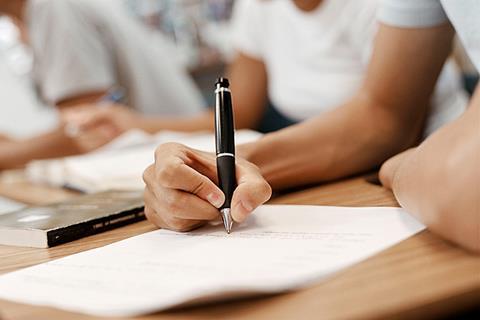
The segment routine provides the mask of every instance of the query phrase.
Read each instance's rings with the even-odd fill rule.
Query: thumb
[[[237,181],[238,185],[233,195],[231,213],[234,220],[238,222],[243,222],[253,210],[264,203],[269,200],[272,194],[272,190],[270,186],[260,173],[257,167],[250,163],[244,162],[237,166]]]

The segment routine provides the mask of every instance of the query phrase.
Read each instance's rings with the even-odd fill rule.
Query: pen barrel
[[[216,90],[215,119],[216,150],[216,154],[226,153],[235,154],[234,129],[234,124],[232,102],[231,94],[229,89],[221,87]]]
[[[235,159],[233,156],[227,155],[221,155],[216,157],[217,169],[217,173],[219,182],[219,186],[225,195],[225,201],[221,208],[231,208],[231,199],[234,191],[237,185],[236,182]]]
[[[216,82],[215,99],[215,126],[217,175],[220,189],[225,193],[225,201],[221,209],[227,208],[231,208],[231,200],[236,186],[235,155],[234,122],[232,102],[231,92],[228,88],[229,84],[227,79],[221,78]]]

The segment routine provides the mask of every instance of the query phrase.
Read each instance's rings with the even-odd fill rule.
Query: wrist
[[[152,117],[141,115],[137,115],[134,122],[134,127],[142,130],[149,133],[154,134],[163,129],[161,125],[161,121],[160,119],[156,117]]]

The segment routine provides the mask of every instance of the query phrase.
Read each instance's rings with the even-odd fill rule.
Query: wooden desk
[[[451,314],[480,304],[480,257],[472,255],[443,241],[429,232],[425,231],[375,256],[307,289],[299,292],[167,312],[141,317],[137,319],[204,319],[217,318],[240,319],[354,319],[420,318],[424,319]],[[271,203],[370,206],[397,206],[396,201],[390,193],[377,186],[367,183],[363,177],[344,181],[296,192],[278,197]],[[155,229],[147,222],[143,222],[50,249],[31,249],[0,246],[0,274],[104,245]],[[0,300],[0,316],[1,320],[46,319],[92,319],[87,316],[46,308],[21,305]],[[73,196],[70,192],[34,187],[18,179],[10,179],[0,184],[0,194],[30,202],[43,202]]]

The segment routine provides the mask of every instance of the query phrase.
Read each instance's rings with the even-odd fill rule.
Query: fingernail
[[[223,205],[224,201],[223,197],[219,195],[216,193],[209,193],[211,194],[207,195],[207,201],[214,206],[214,207],[219,208]]]

